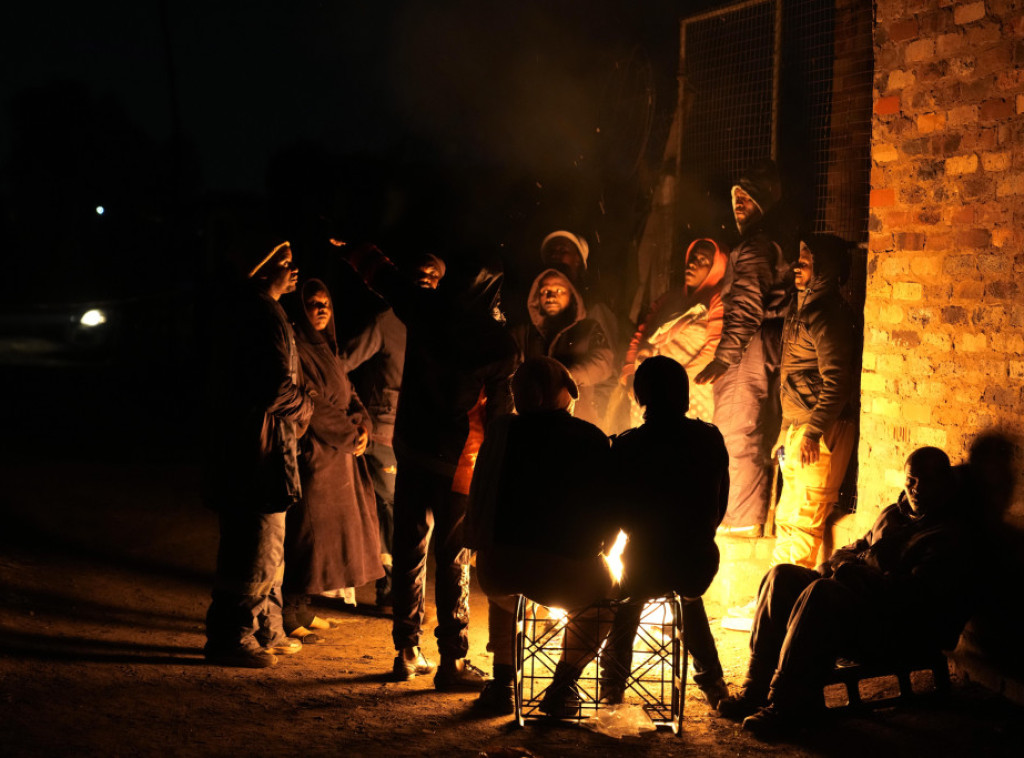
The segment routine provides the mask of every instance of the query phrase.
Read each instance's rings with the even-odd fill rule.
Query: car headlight
[[[107,314],[102,309],[90,309],[84,313],[80,318],[80,324],[85,327],[94,327],[107,323]]]

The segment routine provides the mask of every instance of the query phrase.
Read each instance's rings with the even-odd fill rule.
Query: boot
[[[577,683],[578,678],[582,672],[578,669],[565,662],[559,662],[556,667],[551,685],[547,689],[538,710],[555,719],[563,719],[578,716],[582,702]]]

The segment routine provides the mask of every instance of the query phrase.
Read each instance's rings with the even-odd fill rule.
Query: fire
[[[616,583],[621,582],[623,571],[623,563],[621,557],[628,539],[628,535],[624,531],[620,530],[614,543],[609,550],[603,557]]]

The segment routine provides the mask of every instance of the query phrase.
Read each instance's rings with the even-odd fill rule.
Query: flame
[[[623,563],[621,557],[628,539],[628,535],[624,531],[620,530],[614,543],[609,550],[603,557],[616,583],[621,582],[623,571]]]

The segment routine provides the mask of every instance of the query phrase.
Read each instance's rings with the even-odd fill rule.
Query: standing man
[[[488,677],[467,661],[469,610],[469,550],[464,546],[463,527],[468,500],[468,483],[480,441],[472,429],[482,434],[491,420],[512,410],[509,381],[516,364],[515,345],[496,318],[503,274],[497,266],[479,266],[453,275],[450,271],[437,291],[410,283],[377,248],[346,249],[346,259],[369,286],[389,303],[407,328],[407,348],[394,436],[397,470],[395,497],[392,637],[397,651],[392,673],[399,681],[434,672],[435,666],[419,649],[425,614],[425,587],[428,544],[433,534],[436,566],[435,593],[438,624],[435,633],[441,658],[434,680],[436,690],[481,690]]]
[[[771,564],[790,563],[813,569],[818,565],[826,519],[837,502],[854,444],[856,427],[853,403],[854,373],[854,351],[857,344],[854,319],[838,288],[849,272],[849,254],[845,241],[830,235],[808,235],[801,241],[799,259],[793,266],[797,296],[785,318],[782,345],[781,384],[782,430],[775,450],[784,450],[782,493],[776,511],[777,540]]]
[[[233,297],[217,297],[217,303],[229,303],[215,315],[212,377],[212,409],[216,410],[207,453],[204,488],[206,503],[218,512],[220,533],[215,582],[207,617],[206,659],[214,664],[258,668],[275,665],[275,654],[292,654],[302,649],[302,642],[288,638],[283,628],[281,586],[284,568],[285,511],[301,497],[297,444],[312,416],[313,400],[299,385],[299,364],[292,327],[278,302],[282,295],[295,291],[298,274],[288,242],[265,246],[244,246],[233,256],[247,282]]]
[[[376,582],[376,604],[379,611],[391,613],[392,598],[394,499],[397,465],[393,444],[394,429],[405,359],[406,327],[390,307],[375,317],[372,324],[360,335],[351,341],[346,350],[346,362],[359,397],[363,400],[373,422],[373,432],[364,457],[370,470],[376,497],[383,566],[386,575]],[[413,269],[413,278],[418,287],[435,290],[447,269],[444,261],[433,254],[422,254]]]
[[[722,291],[724,310],[723,332],[713,360],[695,378],[696,384],[714,384],[714,423],[724,437],[730,460],[730,500],[721,530],[736,536],[760,537],[767,516],[771,486],[770,450],[779,430],[779,370],[782,317],[784,312],[786,264],[780,247],[766,229],[765,218],[781,200],[781,184],[775,162],[767,161],[752,167],[732,188],[733,212],[742,240],[730,253]]]

